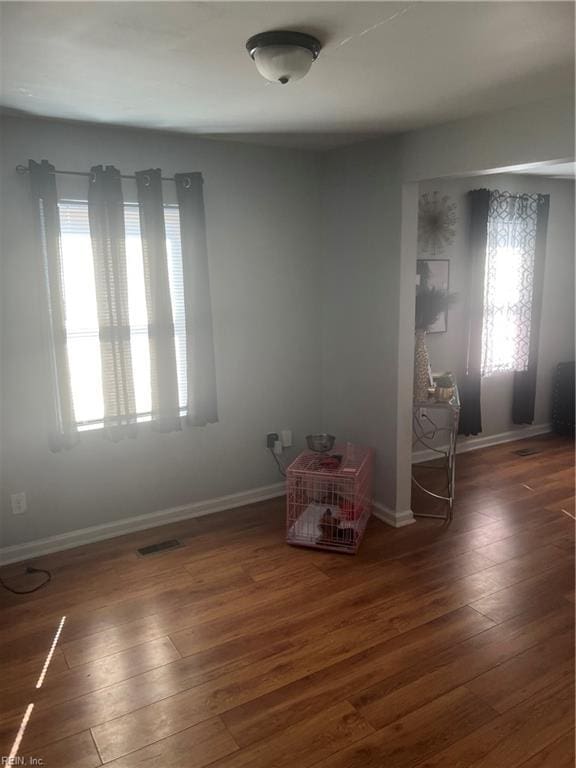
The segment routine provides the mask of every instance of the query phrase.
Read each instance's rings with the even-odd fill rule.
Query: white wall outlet
[[[12,514],[17,515],[25,513],[27,511],[27,507],[26,492],[19,492],[11,495],[11,502]]]
[[[279,455],[281,455],[283,451],[283,446],[281,441],[280,440],[276,440],[274,444],[273,450],[274,454]]]
[[[292,446],[292,430],[288,429],[283,429],[280,434],[281,438],[282,445],[284,448],[288,448]]]

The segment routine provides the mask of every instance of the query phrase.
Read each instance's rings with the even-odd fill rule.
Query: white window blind
[[[62,244],[64,295],[66,310],[66,333],[75,416],[80,430],[102,427],[104,414],[96,296],[87,201],[59,201]],[[150,360],[148,338],[148,321],[145,294],[139,212],[138,205],[129,203],[124,205],[131,350],[136,406],[139,421],[149,421],[151,416]],[[170,291],[175,334],[174,338],[176,358],[180,410],[185,413],[187,394],[186,325],[184,303],[179,211],[177,206],[164,206]]]

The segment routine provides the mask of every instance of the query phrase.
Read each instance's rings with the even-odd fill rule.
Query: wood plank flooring
[[[574,445],[569,439],[545,436],[458,456],[456,517],[451,527],[430,519],[396,530],[372,519],[357,557],[290,548],[284,544],[284,499],[280,499],[208,517],[182,522],[40,558],[34,564],[53,570],[52,584],[34,594],[19,597],[0,590],[3,625],[0,640],[0,755],[9,756],[26,710],[30,714],[17,754],[51,768],[78,768],[155,766],[181,768],[568,768],[574,765]],[[137,557],[136,548],[177,536],[186,546],[148,558]],[[16,587],[32,583],[20,564],[3,568],[2,577]],[[42,685],[36,685],[62,616],[66,620]],[[434,511],[437,505],[416,494],[412,505],[419,511]],[[522,458],[514,452],[527,446],[539,452]]]

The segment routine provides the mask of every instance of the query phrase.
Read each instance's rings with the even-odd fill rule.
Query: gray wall
[[[414,299],[418,182],[429,178],[486,171],[512,165],[574,158],[574,97],[551,100],[407,133],[394,139],[381,139],[329,153],[323,164],[323,214],[323,418],[325,426],[377,447],[376,498],[397,515],[397,521],[408,522],[410,498]]]
[[[554,368],[557,363],[574,359],[574,183],[568,180],[555,180],[532,176],[504,174],[471,178],[430,180],[420,185],[421,192],[437,191],[442,195],[449,195],[456,204],[458,219],[454,242],[435,258],[450,259],[450,290],[465,295],[467,278],[466,249],[467,217],[466,192],[479,187],[517,192],[550,194],[550,202],[538,367],[535,425],[549,423]],[[450,370],[461,373],[466,353],[466,310],[462,300],[449,312],[448,332],[426,336],[433,371]],[[516,429],[520,434],[525,427],[515,427],[511,421],[512,389],[512,374],[500,374],[484,378],[482,384],[482,416],[484,437]],[[425,258],[429,255],[422,253],[420,257]]]
[[[342,437],[377,446],[376,498],[398,513],[408,509],[410,494],[410,450],[417,184],[408,181],[573,156],[572,103],[564,102],[517,109],[333,151],[326,155],[202,140],[159,133],[11,118],[4,120],[1,163],[4,223],[2,229],[2,413],[2,546],[265,485],[279,478],[262,443],[265,432],[291,426],[300,443],[306,431],[324,426]],[[172,435],[143,434],[136,440],[113,445],[93,433],[69,453],[50,454],[42,418],[42,376],[36,307],[40,281],[37,256],[31,242],[26,179],[15,174],[15,164],[46,157],[61,168],[86,168],[95,163],[112,163],[127,171],[159,165],[167,175],[180,170],[200,170],[204,173],[214,314],[220,424]],[[31,511],[20,518],[9,514],[9,493],[26,489]]]
[[[200,140],[159,133],[11,118],[3,120],[1,165],[4,218],[2,230],[2,474],[3,546],[269,484],[281,479],[263,445],[266,432],[291,427],[301,446],[304,434],[320,427],[320,343],[319,178],[316,154]],[[144,425],[137,439],[110,444],[97,432],[84,434],[81,444],[69,452],[51,454],[46,441],[42,403],[44,373],[40,365],[37,297],[41,287],[38,257],[31,238],[27,178],[14,173],[16,164],[46,157],[59,168],[81,170],[100,163],[112,163],[126,173],[149,167],[161,167],[165,176],[177,171],[198,170],[204,173],[220,420],[218,424],[167,435],[152,434]],[[10,493],[26,490],[30,510],[23,516],[12,516],[9,507]]]
[[[403,136],[402,151],[403,179],[407,181],[417,181],[439,177],[474,174],[478,172],[501,172],[517,165],[574,158],[574,93],[572,89],[565,96],[477,116],[407,133]]]
[[[366,143],[327,154],[323,166],[323,224],[322,303],[323,310],[322,415],[324,427],[345,439],[373,446],[377,449],[375,487],[376,498],[392,509],[396,502],[396,410],[400,260],[401,189],[397,140]]]

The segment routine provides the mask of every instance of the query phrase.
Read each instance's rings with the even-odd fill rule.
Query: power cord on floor
[[[281,474],[285,479],[287,477],[286,472],[280,461],[272,448],[269,448],[270,451],[276,463]]]
[[[27,574],[42,573],[46,576],[45,580],[31,589],[23,590],[18,590],[10,586],[0,577],[0,585],[9,592],[19,595],[30,594],[46,586],[50,583],[52,577],[51,572],[45,569],[35,568],[31,566],[27,566],[25,572]]]

